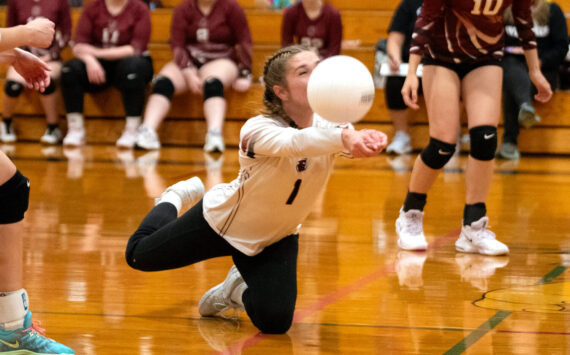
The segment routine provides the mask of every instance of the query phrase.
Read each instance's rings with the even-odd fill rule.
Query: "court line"
[[[462,353],[488,333],[505,319],[513,313],[509,311],[500,310],[494,315],[482,324],[470,334],[459,342],[446,352],[443,354],[448,355],[457,355]],[[559,265],[552,270],[536,283],[538,285],[543,284],[551,281],[563,273],[567,267]]]
[[[132,315],[103,313],[67,312],[41,311],[34,310],[34,314],[66,316],[100,317],[103,318],[115,318],[156,320],[160,319],[165,320],[196,321],[204,320],[203,317],[169,316]],[[312,325],[341,328],[342,327],[351,328],[390,329],[413,330],[440,331],[455,331],[462,332],[473,331],[476,329],[470,328],[433,327],[385,325],[361,324],[335,323],[324,323],[298,322],[295,324],[306,325]],[[496,330],[497,333],[531,334],[556,335],[570,335],[570,332],[529,331],[503,330]]]
[[[293,323],[301,323],[302,320],[315,313],[323,309],[329,305],[337,302],[346,296],[351,294],[368,285],[382,277],[387,275],[394,270],[395,262],[392,262],[353,282],[344,286],[337,290],[325,296],[310,306],[300,311],[296,311],[294,315]],[[268,335],[258,332],[242,340],[241,340],[227,348],[218,354],[233,354],[245,349],[256,344]],[[429,249],[434,249],[445,243],[450,239],[455,238],[459,235],[460,230],[454,230],[430,243]]]
[[[558,171],[540,170],[518,169],[514,170],[501,169],[499,168],[494,170],[494,174],[501,175],[530,175],[553,176],[566,176],[570,175],[570,171]],[[65,157],[9,157],[15,161],[39,161],[62,162],[66,162],[69,160]],[[180,165],[203,166],[207,166],[206,162],[196,161],[157,160],[157,165]],[[383,166],[377,167],[375,166],[368,168],[361,167],[356,170],[368,171],[372,170],[379,171],[410,172],[412,171],[412,167],[396,168],[389,166]],[[89,160],[85,160],[85,162],[96,163],[123,163],[118,159],[93,159]],[[349,170],[354,171],[354,167],[346,164],[339,163],[335,165],[335,170],[341,171],[345,171]],[[465,173],[465,169],[461,168],[449,168],[444,169],[444,173],[451,174],[461,174]],[[239,163],[237,161],[234,163],[226,163],[223,167],[239,167]],[[137,158],[135,157],[135,163]]]

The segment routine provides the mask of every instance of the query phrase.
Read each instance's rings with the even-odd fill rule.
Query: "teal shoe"
[[[520,153],[518,149],[516,144],[508,142],[504,142],[500,147],[498,153],[499,157],[510,160],[519,160],[520,158]]]
[[[23,328],[8,331],[0,329],[0,353],[5,354],[49,355],[58,354],[75,354],[72,349],[44,336],[44,330],[37,325],[32,323],[32,314],[29,310],[25,317]]]
[[[519,124],[525,128],[530,128],[537,123],[541,122],[540,117],[536,115],[536,111],[532,105],[528,103],[523,103],[520,107],[518,116],[518,120]]]

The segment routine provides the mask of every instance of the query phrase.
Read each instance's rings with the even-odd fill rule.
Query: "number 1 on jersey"
[[[301,183],[302,181],[301,179],[297,179],[294,185],[294,187],[286,203],[287,205],[291,205],[296,197],[300,188]]]

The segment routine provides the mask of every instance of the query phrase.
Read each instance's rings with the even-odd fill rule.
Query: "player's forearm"
[[[524,54],[529,71],[529,72],[536,71],[536,70],[540,71],[540,61],[538,55],[537,49],[527,49],[529,50],[524,50]]]
[[[412,74],[414,75],[418,75],[416,74],[420,63],[421,63],[422,56],[415,54],[410,54],[409,60],[408,75]]]
[[[109,48],[98,49],[95,53],[95,56],[98,58],[108,60],[116,60],[135,55],[135,50],[133,46],[129,45],[124,45],[124,46]]]
[[[0,62],[4,63],[9,64],[13,63],[16,57],[16,50],[14,49],[9,49],[1,52],[0,53]]]
[[[387,41],[387,54],[392,60],[396,61],[401,62],[401,53],[403,45],[405,41],[405,36],[403,33],[392,31],[394,32],[390,32]]]
[[[17,47],[30,45],[30,39],[32,35],[31,31],[25,26],[19,25],[21,26],[17,26],[9,28],[0,28],[0,52],[12,49]]]

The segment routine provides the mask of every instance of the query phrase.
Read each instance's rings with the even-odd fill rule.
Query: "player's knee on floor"
[[[166,77],[162,76],[157,78],[154,82],[153,89],[153,94],[158,94],[163,96],[170,100],[172,99],[175,89],[173,84],[171,80]]]
[[[455,144],[447,143],[434,138],[430,138],[429,144],[422,150],[421,157],[422,161],[429,167],[436,170],[443,168],[447,162],[451,159],[455,151]]]
[[[20,83],[15,81],[9,80],[7,80],[5,84],[5,90],[4,90],[6,95],[13,98],[17,98],[22,92],[24,88],[23,84]]]
[[[470,155],[475,159],[483,161],[489,161],[494,159],[497,146],[497,128],[493,126],[478,126],[472,128],[469,130],[470,140]]]
[[[280,311],[278,310],[271,310],[263,313],[264,315],[262,320],[258,320],[255,324],[262,333],[269,334],[283,334],[287,332],[290,328],[292,324],[293,318],[293,313],[285,310]]]
[[[57,87],[57,86],[54,79],[52,78],[50,78],[50,83],[45,89],[42,93],[41,91],[40,94],[46,96],[51,94],[54,93]]]
[[[204,101],[205,101],[210,98],[215,97],[224,97],[224,88],[223,84],[219,79],[215,78],[209,78],[205,80],[204,85]]]
[[[5,183],[0,186],[0,224],[9,224],[21,221],[24,217],[24,215],[28,208],[29,196],[29,180],[18,171],[17,171],[14,176]]]

